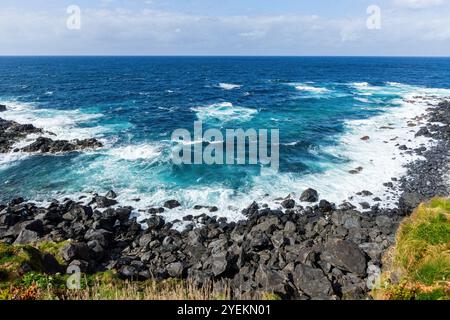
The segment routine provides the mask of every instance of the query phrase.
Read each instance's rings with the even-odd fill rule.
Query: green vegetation
[[[199,289],[193,282],[174,279],[162,281],[126,281],[119,278],[115,272],[108,271],[90,275],[82,274],[80,280],[80,290],[69,290],[66,285],[69,275],[60,273],[52,274],[46,274],[44,258],[45,254],[50,254],[64,267],[63,259],[59,256],[59,251],[66,243],[41,242],[33,245],[11,245],[0,242],[0,300],[164,300],[168,299],[177,300],[231,300],[231,289],[224,283],[208,283]],[[272,293],[262,293],[257,297],[251,296],[242,298],[250,299],[261,298],[267,300],[276,300],[280,298]]]
[[[410,217],[404,220],[400,227],[397,235],[396,244],[387,255],[380,287],[373,291],[375,298],[409,300],[446,300],[450,299],[450,199],[436,198],[425,204],[421,204]]]

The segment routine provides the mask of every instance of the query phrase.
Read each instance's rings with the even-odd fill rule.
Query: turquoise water
[[[450,95],[450,59],[400,58],[330,58],[150,57],[51,57],[18,58],[0,57],[0,102],[9,106],[9,110],[0,116],[4,118],[37,125],[55,133],[62,139],[97,137],[106,145],[100,150],[61,155],[34,155],[16,154],[0,155],[0,200],[7,200],[18,195],[35,200],[44,200],[65,195],[78,195],[93,191],[104,192],[114,188],[124,203],[136,198],[142,200],[133,204],[137,207],[156,205],[173,198],[181,200],[184,213],[196,204],[219,205],[224,215],[237,216],[239,209],[257,199],[276,204],[277,197],[300,193],[306,186],[318,189],[322,197],[337,201],[346,199],[355,192],[366,188],[382,193],[382,183],[394,176],[404,173],[403,164],[414,159],[401,159],[393,145],[382,142],[398,136],[407,142],[411,135],[403,120],[425,110],[425,104],[410,105],[404,101],[420,95],[429,97]],[[192,131],[195,120],[202,120],[204,128],[280,129],[280,173],[261,173],[260,165],[174,165],[170,158],[175,143],[171,140],[172,131],[181,127]],[[349,175],[348,170],[360,166],[366,168],[360,176]],[[383,123],[395,126],[388,133],[380,129]],[[364,144],[360,139],[361,135],[370,135],[372,139]]]

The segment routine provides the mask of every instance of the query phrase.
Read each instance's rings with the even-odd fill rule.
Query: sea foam
[[[233,84],[229,83],[219,83],[219,87],[222,89],[226,90],[230,90],[237,89],[242,87],[242,85]]]
[[[198,119],[202,121],[217,120],[222,122],[235,121],[249,121],[259,112],[255,109],[247,108],[238,106],[234,106],[231,102],[223,102],[201,107],[195,107],[190,110],[196,112]]]

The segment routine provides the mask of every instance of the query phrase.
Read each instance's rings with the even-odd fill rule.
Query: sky
[[[0,0],[0,55],[246,55],[395,56],[450,56],[450,0],[241,0],[33,0]],[[70,5],[80,9],[80,15],[75,11],[67,12]]]

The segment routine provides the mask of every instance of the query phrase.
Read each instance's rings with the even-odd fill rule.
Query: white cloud
[[[444,2],[444,0],[394,0],[395,4],[398,6],[410,8],[415,9],[419,9],[433,7],[442,5]]]
[[[184,54],[245,54],[278,55],[282,54],[301,55],[327,54],[332,55],[367,55],[378,54],[395,55],[399,54],[408,55],[424,54],[435,55],[450,55],[450,27],[446,12],[431,12],[423,13],[415,10],[403,12],[382,10],[382,30],[367,30],[365,21],[367,17],[364,11],[360,18],[348,19],[326,19],[317,15],[213,16],[147,10],[106,9],[96,10],[82,9],[82,27],[80,31],[71,31],[66,29],[65,12],[56,15],[45,12],[27,13],[11,9],[0,11],[0,54]]]

